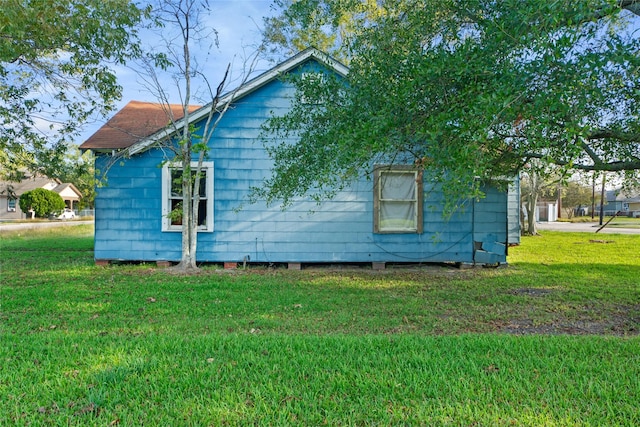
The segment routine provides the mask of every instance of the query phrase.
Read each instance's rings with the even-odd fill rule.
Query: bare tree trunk
[[[537,228],[536,217],[535,215],[538,196],[540,189],[540,178],[537,172],[533,169],[527,172],[526,176],[529,183],[529,190],[527,194],[525,194],[525,203],[527,214],[527,225],[526,234],[531,235],[537,235]]]
[[[557,216],[558,218],[562,218],[562,195],[561,188],[562,187],[558,186],[557,193]]]
[[[194,224],[193,187],[191,175],[192,176],[190,164],[190,152],[183,161],[182,178],[182,183],[183,199],[182,204],[183,208],[182,235],[182,254],[181,261],[177,268],[185,270],[193,269],[197,268],[196,261],[196,254],[194,240],[197,236],[197,223]]]
[[[527,234],[532,235],[537,235],[537,229],[536,214],[535,216],[538,195],[536,191],[532,191],[526,198],[527,201],[526,206],[528,218],[527,223]]]
[[[604,171],[602,174],[601,196],[600,206],[599,225],[603,225],[604,213],[605,195],[607,194],[605,193],[606,175]]]
[[[190,263],[185,267],[188,269],[193,269],[197,268],[196,259],[198,236],[199,213],[200,197],[200,182],[202,174],[202,167],[205,155],[205,150],[199,152],[199,154],[193,181],[191,186],[192,190],[192,213],[191,217],[192,219],[191,234],[189,237],[189,245]]]
[[[184,82],[183,116],[184,124],[182,130],[182,179],[183,199],[182,258],[178,267],[184,270],[197,269],[196,257],[197,219],[194,224],[194,210],[197,214],[197,206],[194,206],[194,187],[200,183],[194,183],[191,169],[192,147],[192,138],[190,126],[191,78],[192,74],[190,50],[191,22],[190,10],[193,5],[188,1],[185,5],[185,9],[181,10],[182,20],[180,27],[182,35],[183,74]]]
[[[210,11],[208,3],[197,0],[157,0],[158,19],[180,31],[180,37],[166,41],[167,53],[163,62],[167,60],[171,63],[171,68],[177,70],[175,77],[176,84],[185,83],[180,92],[183,115],[179,120],[174,118],[168,97],[155,72],[156,62],[148,61],[147,68],[149,75],[149,83],[158,95],[167,112],[176,135],[166,140],[164,147],[175,154],[171,160],[182,167],[182,177],[181,181],[182,197],[181,262],[174,268],[186,271],[196,269],[200,196],[200,181],[209,143],[214,131],[233,100],[238,89],[247,81],[257,62],[259,50],[255,54],[249,68],[244,70],[241,83],[223,105],[218,105],[229,75],[231,64],[228,65],[222,80],[214,92],[208,80],[198,66],[197,61],[192,62],[190,44],[195,40],[207,40],[218,46],[217,31],[207,28],[207,19],[200,14]],[[194,138],[192,124],[190,119],[192,95],[197,98],[197,92],[192,93],[192,85],[199,79],[203,80],[211,96],[210,109],[202,127],[202,134]],[[194,153],[198,153],[197,163],[192,164]],[[208,206],[207,215],[213,215],[212,206]]]

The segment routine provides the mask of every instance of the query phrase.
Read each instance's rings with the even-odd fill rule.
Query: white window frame
[[[163,164],[162,174],[162,232],[178,232],[182,231],[182,225],[172,225],[169,216],[171,209],[170,197],[171,185],[171,170],[176,169],[182,169],[181,163],[175,162],[168,163]],[[214,192],[214,163],[211,161],[202,162],[201,172],[205,174],[206,192],[206,198],[207,216],[205,224],[198,226],[198,232],[213,232],[214,228],[214,202],[213,198]],[[190,164],[192,169],[197,168],[198,162],[191,162]]]
[[[18,202],[16,198],[12,197],[9,197],[7,200],[7,211],[10,212],[16,212],[16,207]]]
[[[412,233],[421,234],[423,231],[423,176],[422,171],[408,165],[384,165],[375,167],[374,172],[374,232],[382,234],[391,234]],[[381,215],[382,205],[386,202],[401,202],[405,203],[410,202],[415,204],[413,223],[413,227],[385,227],[381,225]],[[382,177],[386,174],[411,175],[415,181],[414,194],[412,199],[382,199]]]

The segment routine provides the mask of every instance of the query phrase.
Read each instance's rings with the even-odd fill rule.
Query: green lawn
[[[640,229],[640,218],[633,218],[618,216],[607,226],[611,226],[614,228],[629,228]]]
[[[508,268],[460,270],[448,267],[421,266],[377,272],[369,269],[309,269],[299,272],[259,267],[231,272],[208,266],[198,275],[182,276],[147,265],[94,266],[91,227],[82,225],[45,231],[1,234],[0,341],[0,425],[190,426],[245,425],[457,425],[471,426],[640,425],[640,236],[551,233],[523,238],[522,246],[510,249]]]
[[[603,224],[608,223],[606,226],[609,228],[625,228],[640,229],[640,218],[633,218],[625,216],[618,216],[613,219],[609,216],[603,217]],[[578,223],[590,222],[599,223],[599,217],[596,215],[593,219],[589,216],[574,217],[570,219],[564,218],[560,218],[559,221],[566,222],[580,222]]]

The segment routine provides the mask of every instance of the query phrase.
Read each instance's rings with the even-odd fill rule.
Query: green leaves
[[[121,89],[109,64],[122,64],[128,59],[140,54],[136,26],[149,12],[126,0],[47,0],[8,0],[3,3],[3,13],[0,18],[0,147],[5,154],[0,159],[0,165],[4,168],[36,167],[46,161],[60,161],[69,136],[73,136],[91,114],[110,112],[113,102],[119,99]],[[45,159],[38,158],[45,151]]]
[[[21,210],[24,212],[34,211],[36,217],[43,218],[48,216],[53,213],[62,211],[65,207],[65,203],[60,195],[52,191],[42,188],[37,188],[33,190],[25,192],[21,195],[19,201]]]
[[[351,71],[348,77],[332,87],[322,83],[304,92],[314,92],[330,101],[319,105],[296,105],[288,115],[271,119],[265,129],[275,130],[279,144],[273,151],[277,173],[288,177],[285,181],[275,178],[267,183],[270,198],[285,200],[305,189],[322,189],[356,176],[355,167],[368,172],[376,161],[422,164],[427,175],[444,185],[451,209],[462,199],[480,195],[480,183],[516,173],[530,158],[541,158],[546,164],[585,170],[625,171],[639,179],[640,162],[639,101],[637,86],[640,79],[640,38],[629,20],[614,1],[590,2],[523,2],[515,0],[423,1],[384,2],[377,15],[367,15],[349,35],[348,51]],[[356,10],[353,3],[335,0],[301,1],[285,11],[294,15],[314,4],[334,18]],[[315,15],[308,13],[295,22],[301,25],[312,25]],[[307,169],[305,159],[324,162]],[[299,143],[286,139],[294,134],[300,136]]]

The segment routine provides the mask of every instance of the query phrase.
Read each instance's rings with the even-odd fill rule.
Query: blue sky
[[[228,89],[233,89],[242,73],[243,57],[253,52],[262,39],[261,32],[264,17],[276,14],[271,8],[272,0],[210,0],[211,11],[209,26],[213,28],[218,32],[219,46],[211,49],[206,63],[200,64],[206,71],[207,76],[211,83],[217,85],[222,78],[228,63],[232,63],[232,76],[236,79],[229,84]],[[117,105],[117,111],[132,100],[157,102],[158,98],[145,88],[135,67],[115,67],[118,83],[123,87],[122,99]],[[76,143],[80,144],[89,137],[105,123],[106,119],[100,118],[85,126]],[[163,86],[170,88],[171,102],[180,103],[179,95],[174,88],[175,84],[168,79]],[[272,66],[266,59],[258,63],[254,73],[264,71]],[[153,44],[156,40],[154,35],[147,35],[143,37],[143,43]],[[198,55],[200,59],[206,55]]]

